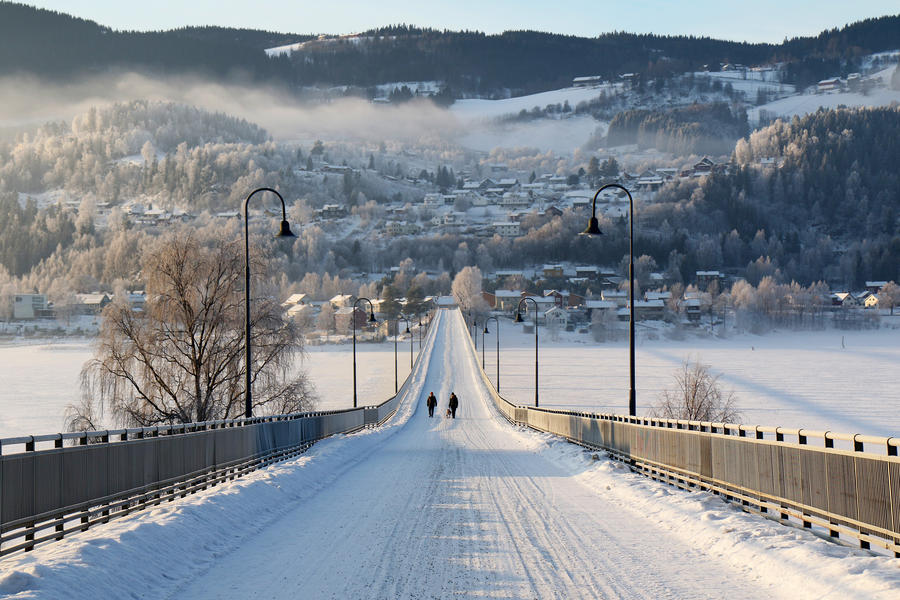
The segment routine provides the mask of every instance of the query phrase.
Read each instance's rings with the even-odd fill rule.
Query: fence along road
[[[266,465],[298,455],[317,441],[337,433],[347,433],[382,424],[395,413],[409,382],[408,377],[397,395],[378,405],[341,410],[142,428],[18,437],[0,440],[0,523],[0,557],[18,551],[31,551],[36,544],[61,540],[68,535],[165,501],[170,501],[235,478]],[[65,447],[66,440],[75,445]]]
[[[768,585],[671,535],[665,528],[582,485],[561,467],[533,451],[534,435],[515,431],[495,410],[458,311],[440,310],[434,322],[433,342],[423,353],[423,360],[399,412],[393,434],[375,451],[348,468],[342,476],[220,560],[172,595],[191,598],[242,597],[289,598],[445,598],[450,596],[521,598],[682,598],[786,596]],[[457,420],[443,418],[450,392],[455,391],[461,402]],[[423,401],[432,390],[440,401],[435,419],[429,419]]]

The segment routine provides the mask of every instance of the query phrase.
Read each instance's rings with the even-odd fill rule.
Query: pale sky
[[[57,0],[37,1],[19,0],[32,5],[59,11],[96,21],[113,29],[146,30],[171,29],[191,25],[213,25],[259,29],[301,34],[310,33],[346,34],[397,23],[456,30],[465,29],[496,33],[508,30],[527,29],[592,37],[609,31],[704,36],[739,41],[779,43],[786,37],[812,34],[862,19],[900,13],[899,0],[679,0],[459,0],[427,0],[411,1],[389,0],[257,0],[253,2],[232,0],[141,0]]]

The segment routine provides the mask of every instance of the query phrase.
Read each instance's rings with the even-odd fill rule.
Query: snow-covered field
[[[528,95],[498,100],[476,99],[462,99],[455,102],[450,108],[451,112],[458,118],[465,122],[476,122],[503,116],[517,114],[522,110],[530,111],[535,107],[542,109],[551,104],[562,104],[567,101],[573,110],[579,102],[592,100],[604,93],[608,95],[614,92],[622,84],[608,85],[593,87],[574,87]]]
[[[92,357],[93,349],[89,339],[54,343],[0,345],[0,437],[58,432],[64,429],[64,413],[66,406],[79,400],[79,375],[82,365]],[[320,396],[319,408],[326,410],[352,407],[352,355],[349,345],[310,347],[304,364],[313,379]],[[379,403],[394,394],[394,377],[393,344],[359,344],[357,356],[358,395],[360,404]],[[401,339],[398,355],[398,376],[400,385],[409,373],[409,343]],[[417,338],[414,352],[419,350]]]
[[[748,109],[748,120],[752,123],[758,122],[760,111],[764,110],[779,117],[789,118],[795,116],[803,116],[814,112],[821,108],[835,109],[841,106],[852,107],[871,107],[888,106],[895,102],[900,102],[900,90],[892,90],[889,86],[890,80],[896,66],[892,66],[873,75],[872,78],[880,80],[885,87],[878,87],[866,95],[856,92],[838,92],[819,94],[803,94],[790,96],[756,107]]]
[[[900,581],[899,561],[829,542],[808,531],[780,525],[743,512],[706,493],[679,491],[642,477],[555,438],[511,426],[489,405],[487,392],[476,375],[459,313],[441,312],[398,414],[386,426],[319,442],[305,455],[214,488],[3,560],[0,575],[0,595],[13,598],[223,598],[439,598],[452,597],[553,598],[895,598]],[[459,420],[427,419],[420,399],[432,388],[442,400],[452,387],[463,399]]]
[[[698,359],[720,375],[724,388],[734,390],[744,423],[881,435],[900,435],[900,394],[896,370],[900,362],[900,329],[883,328],[871,331],[780,332],[761,336],[741,335],[723,339],[691,336],[682,341],[650,340],[639,336],[636,357],[637,402],[639,414],[646,414],[664,389],[672,388],[674,372],[685,358]],[[82,364],[92,356],[89,341],[0,347],[0,437],[59,431],[65,406],[78,399],[78,374]],[[628,353],[626,341],[595,344],[585,335],[562,333],[555,342],[547,329],[540,329],[540,400],[542,406],[619,413],[627,411]],[[322,410],[352,407],[352,353],[349,345],[309,346],[304,365],[318,388]],[[524,334],[520,327],[505,319],[501,326],[501,393],[509,399],[520,404],[533,403],[533,334]],[[393,342],[358,345],[358,394],[361,405],[379,402],[393,395]],[[409,372],[409,344],[401,339],[398,355],[398,377],[401,384]],[[486,370],[492,381],[496,378],[494,333],[487,335]]]
[[[636,348],[636,393],[638,414],[646,415],[663,390],[674,387],[673,375],[685,358],[709,364],[725,389],[734,390],[744,423],[877,435],[900,435],[900,388],[897,383],[900,361],[900,329],[884,329],[869,331],[780,332],[760,336],[740,335],[726,339],[694,338],[677,341],[639,339]],[[551,342],[549,333],[542,329],[539,352],[540,406],[625,414],[628,406],[628,349],[626,341],[597,345],[577,344],[570,341]],[[524,334],[519,327],[505,323],[501,333],[501,394],[518,404],[534,404],[534,361],[533,334]],[[495,342],[492,335],[487,337],[486,372],[495,381]]]

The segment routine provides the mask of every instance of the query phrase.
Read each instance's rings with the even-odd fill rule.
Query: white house
[[[543,313],[543,319],[547,326],[550,326],[564,328],[568,325],[569,317],[567,311],[557,306],[556,305]]]
[[[514,221],[506,221],[504,222],[496,222],[492,224],[495,233],[503,237],[517,237],[521,235],[520,224]]]
[[[39,318],[48,309],[46,295],[42,294],[17,294],[14,296],[13,311],[13,318],[18,320]]]

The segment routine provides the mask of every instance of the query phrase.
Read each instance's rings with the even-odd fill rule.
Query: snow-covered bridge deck
[[[91,598],[127,594],[143,597],[226,598],[629,598],[890,597],[900,580],[890,559],[872,557],[739,512],[708,495],[678,492],[634,475],[608,461],[593,462],[578,448],[508,424],[492,406],[458,310],[439,311],[398,413],[386,426],[320,442],[307,455],[196,496],[86,533],[8,561],[7,575],[0,574],[0,593],[20,593],[22,597],[54,597],[63,592]],[[451,390],[462,399],[457,420],[442,418]],[[429,420],[423,400],[432,390],[439,399],[438,416]]]

